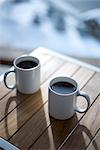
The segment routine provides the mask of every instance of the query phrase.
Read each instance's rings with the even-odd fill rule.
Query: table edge
[[[43,50],[41,51],[45,53],[49,52],[49,54],[54,55],[58,57],[63,59],[72,63],[74,63],[78,65],[80,65],[87,68],[88,69],[90,69],[98,73],[100,73],[100,68],[90,64],[84,62],[71,57],[66,55],[65,57],[65,55],[58,52],[55,52],[50,49],[42,47],[38,47],[40,48],[36,48],[32,53],[31,51],[30,56],[34,51],[39,50],[39,51]],[[4,81],[3,80],[4,74],[0,75],[0,82]],[[14,68],[12,67],[8,70],[12,70]]]
[[[41,50],[42,48],[42,51],[46,53],[46,51],[50,51],[48,52],[52,55],[54,55],[58,57],[68,61],[82,66],[92,70],[98,73],[100,73],[100,68],[95,66],[82,61],[71,57],[66,55],[65,57],[65,55],[58,52],[55,52],[49,49],[41,47],[40,47],[36,49]]]

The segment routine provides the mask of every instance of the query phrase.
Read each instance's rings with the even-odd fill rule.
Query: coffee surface
[[[29,60],[25,61],[27,60],[23,61],[22,61],[17,64],[18,67],[24,69],[30,69],[36,67],[38,64],[36,62]]]
[[[58,93],[63,94],[69,94],[75,91],[76,89],[76,88],[73,84],[66,82],[57,82],[55,83],[51,86],[52,90],[53,90]]]

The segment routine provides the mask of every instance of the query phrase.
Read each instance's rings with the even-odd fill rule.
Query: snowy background
[[[77,9],[77,7],[73,7],[73,5],[69,5],[72,3],[67,3],[63,0],[47,1],[49,0],[0,0],[0,46],[4,46],[28,50],[31,50],[40,46],[41,46],[60,52],[64,53],[71,56],[87,57],[96,58],[100,58],[100,12],[99,8],[95,11],[87,12],[89,13],[84,13],[84,10],[88,8],[84,7],[81,7],[84,9]],[[92,15],[92,18],[96,18],[97,22],[93,20],[92,21],[93,27],[94,29],[96,25],[98,30],[95,30],[96,34],[91,35],[90,30],[88,26],[84,26],[84,20],[92,19],[91,18]],[[94,7],[94,2],[93,5],[89,5],[90,8],[100,6],[98,2]]]

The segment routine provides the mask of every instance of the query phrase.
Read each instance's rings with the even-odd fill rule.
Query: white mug
[[[75,113],[76,112],[77,112],[81,113],[86,112],[89,107],[90,103],[90,99],[88,95],[86,93],[79,91],[78,85],[76,81],[71,78],[67,77],[57,77],[52,80],[51,81],[49,85],[48,92],[48,107],[50,116],[51,116],[56,119],[63,120],[71,118]],[[75,87],[75,91],[67,94],[59,92],[55,91],[57,90],[52,89],[52,86],[56,83],[58,82],[66,82],[73,85]],[[87,107],[83,109],[77,106],[76,104],[77,100],[77,96],[83,96],[87,102]]]
[[[4,78],[4,82],[7,88],[12,89],[16,87],[17,88],[19,92],[26,94],[31,94],[39,90],[40,86],[40,60],[39,62],[38,58],[32,56],[26,55],[22,55],[24,56],[21,56],[15,59],[13,65],[14,63],[14,70],[9,71],[5,73]],[[14,72],[15,74],[16,81],[15,85],[9,86],[11,85],[8,85],[6,80],[9,73],[11,73]],[[24,63],[26,61],[31,61],[36,64],[34,65],[36,66],[31,66],[27,68],[20,67],[18,64],[20,63]],[[26,67],[25,65],[24,67]]]

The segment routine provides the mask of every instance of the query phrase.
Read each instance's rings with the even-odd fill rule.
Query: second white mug
[[[48,96],[48,100],[49,114],[56,119],[63,120],[71,118],[75,113],[76,112],[82,113],[86,111],[87,111],[88,108],[90,104],[90,100],[89,96],[85,93],[79,90],[77,82],[71,78],[67,77],[57,77],[52,80],[51,81],[49,85]],[[83,96],[87,102],[87,107],[83,109],[82,110],[79,106],[78,108],[76,104],[77,98],[77,96]]]

